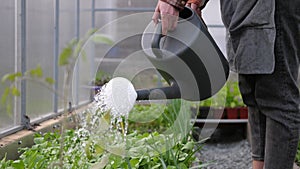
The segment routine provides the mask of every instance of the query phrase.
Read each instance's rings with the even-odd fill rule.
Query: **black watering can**
[[[156,25],[152,22],[148,25],[143,34],[141,42],[143,50],[150,61],[166,81],[168,82],[169,86],[165,87],[140,90],[137,91],[137,100],[160,99],[173,99],[180,98],[193,101],[199,101],[210,97],[219,91],[225,85],[229,72],[229,66],[226,59],[209,33],[205,24],[203,21],[192,9],[186,7],[180,12],[177,27],[174,31],[168,32],[168,35],[162,37],[161,22]]]

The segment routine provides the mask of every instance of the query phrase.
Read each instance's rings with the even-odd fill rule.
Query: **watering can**
[[[146,56],[153,65],[167,82],[169,86],[157,88],[137,90],[137,100],[170,99],[182,98],[183,99],[193,101],[199,101],[210,97],[219,91],[225,84],[229,74],[229,67],[228,62],[209,33],[204,22],[191,8],[185,7],[179,14],[179,18],[176,29],[170,32],[165,36],[162,35],[162,26],[160,22],[156,25],[152,22],[148,25],[142,35],[141,42],[142,48]]]

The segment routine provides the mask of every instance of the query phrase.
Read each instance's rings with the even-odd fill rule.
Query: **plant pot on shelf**
[[[240,107],[239,110],[240,119],[248,119],[248,108],[246,107]]]
[[[225,108],[226,110],[227,119],[238,119],[238,109],[236,108]]]

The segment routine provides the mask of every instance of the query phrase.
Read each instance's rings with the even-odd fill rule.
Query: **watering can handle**
[[[163,54],[161,50],[160,49],[160,42],[161,38],[165,35],[162,35],[162,25],[159,21],[159,23],[157,23],[156,29],[153,35],[151,43],[151,46],[153,54],[158,58],[163,58]]]

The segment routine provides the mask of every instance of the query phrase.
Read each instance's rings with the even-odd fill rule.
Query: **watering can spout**
[[[147,89],[137,90],[137,100],[157,100],[174,99],[181,98],[180,90],[179,89],[178,85],[174,82],[175,83],[171,83],[171,85],[167,87],[155,88]]]

